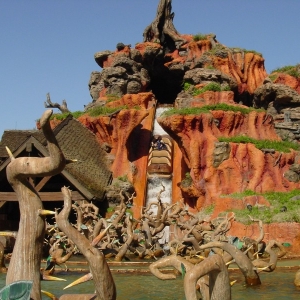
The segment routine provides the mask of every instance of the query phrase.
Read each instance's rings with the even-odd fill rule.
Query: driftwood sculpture
[[[7,167],[7,179],[16,193],[19,202],[20,214],[20,220],[18,233],[10,263],[6,279],[6,285],[15,281],[22,280],[29,280],[33,281],[33,285],[31,293],[31,298],[37,300],[41,300],[40,271],[40,264],[42,256],[42,248],[44,239],[45,227],[45,215],[48,213],[43,210],[42,202],[38,194],[28,180],[29,177],[48,176],[54,175],[60,173],[65,167],[65,159],[63,154],[58,145],[50,126],[49,120],[53,110],[46,110],[40,120],[41,127],[48,144],[49,157],[37,158],[39,157],[24,157],[14,158],[11,152],[8,150],[11,161]]]
[[[197,300],[196,290],[195,288],[198,284],[200,288],[203,300],[215,299],[230,300],[231,298],[231,291],[229,277],[227,268],[221,256],[216,254],[207,258],[200,263],[193,267],[191,270],[187,271],[184,280],[184,286],[185,296],[187,300]],[[208,285],[200,283],[199,281],[202,277],[208,275]]]
[[[103,253],[96,248],[92,246],[89,240],[71,225],[68,219],[71,211],[72,207],[71,191],[67,187],[63,187],[62,192],[64,196],[64,207],[60,213],[56,215],[56,221],[58,226],[74,243],[87,260],[89,264],[90,270],[90,275],[89,279],[93,278],[95,286],[97,298],[99,300],[112,300],[116,299],[116,290],[113,278]]]
[[[196,287],[200,288],[203,300],[216,299],[222,299],[227,300],[231,299],[231,292],[229,278],[227,268],[221,256],[217,255],[213,255],[196,265],[177,255],[171,255],[160,259],[150,265],[150,272],[158,278],[164,280],[175,279],[176,275],[169,273],[169,274],[161,272],[159,268],[163,268],[172,266],[184,276],[184,286],[185,296],[187,300],[197,300]]]
[[[158,5],[156,17],[154,21],[150,25],[146,27],[143,34],[144,38],[144,42],[154,42],[159,43],[165,47],[171,50],[175,48],[180,48],[180,46],[187,42],[182,38],[175,28],[173,24],[174,13],[172,13],[172,0],[160,0]]]
[[[214,241],[201,246],[200,247],[201,251],[202,250],[209,248],[219,248],[225,251],[231,255],[241,271],[245,277],[245,281],[247,285],[251,285],[252,286],[261,284],[261,282],[257,272],[254,267],[249,258],[241,251],[235,247],[235,246],[225,242],[222,242]]]
[[[50,98],[50,94],[48,92],[47,94],[47,100],[44,102],[45,108],[55,108],[59,109],[62,113],[70,113],[69,109],[68,109],[66,100],[63,100],[61,105],[58,103],[53,103]]]

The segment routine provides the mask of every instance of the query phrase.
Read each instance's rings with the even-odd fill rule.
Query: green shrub
[[[300,74],[298,70],[299,66],[300,65],[293,66],[289,65],[287,66],[283,66],[285,67],[278,68],[272,71],[271,73],[285,73],[296,78],[300,77]]]
[[[193,41],[207,40],[205,39],[207,39],[207,35],[206,35],[199,33],[193,36]]]
[[[115,207],[108,207],[107,210],[108,214],[110,212],[113,212],[115,209]]]
[[[52,114],[52,117],[51,115],[50,120],[56,119],[59,120],[63,120],[67,118],[71,113],[67,112],[69,113],[58,113]]]
[[[117,179],[123,182],[128,182],[128,178],[126,174],[122,176],[118,176]]]
[[[53,114],[50,119],[51,120],[55,119],[59,120],[63,120],[67,118],[70,114],[71,115],[76,119],[80,117],[80,116],[84,114],[84,112],[82,111],[75,111],[75,112],[59,113]]]
[[[192,185],[193,181],[191,176],[189,172],[187,172],[186,174],[185,172],[185,177],[181,182],[181,186],[186,187],[188,187]]]
[[[273,83],[277,78],[278,76],[276,74],[273,74],[269,75],[269,77]]]
[[[106,95],[107,99],[107,103],[110,102],[118,100],[121,98],[119,95],[113,94],[108,94]]]
[[[211,215],[213,213],[215,206],[216,205],[212,204],[210,205],[205,207],[203,210],[206,215]]]
[[[257,140],[247,136],[236,136],[232,137],[219,137],[219,141],[223,142],[244,143],[250,143],[254,144],[256,148],[261,149],[273,149],[276,151],[284,152],[286,153],[290,152],[290,149],[293,149],[297,151],[299,150],[299,145],[295,143],[286,141],[265,140]]]
[[[217,91],[221,91],[221,85],[218,83],[214,82],[210,82],[210,83],[204,86],[203,88],[199,89],[195,89],[193,92],[193,96],[196,96],[201,94],[207,91],[212,91],[216,92]]]
[[[126,106],[122,106],[114,108],[102,106],[97,106],[87,111],[87,114],[92,117],[96,117],[100,115],[103,115],[110,114],[116,111],[117,110],[121,109],[125,109],[127,108]]]
[[[213,65],[209,65],[205,67],[207,68],[205,69],[210,69],[211,70],[216,69]]]
[[[184,91],[188,91],[190,89],[194,87],[191,83],[185,82],[184,81],[183,87]]]
[[[262,56],[262,53],[258,52],[254,50],[249,50],[244,48],[236,47],[231,47],[230,49],[235,52],[251,53],[261,56]]]
[[[229,85],[228,84],[224,86],[220,89],[223,91],[231,91],[231,89]]]
[[[221,44],[216,44],[213,48],[205,52],[204,54],[206,54],[210,56],[212,55],[216,55],[224,58],[227,57],[228,57],[228,48],[224,46]]]
[[[258,52],[254,50],[241,49],[245,52],[243,53],[252,53],[256,55],[262,56],[262,53]]]

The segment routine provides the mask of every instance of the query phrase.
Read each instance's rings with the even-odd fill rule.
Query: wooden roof
[[[70,182],[89,200],[102,200],[105,194],[105,188],[110,182],[112,177],[111,173],[106,166],[105,160],[106,152],[102,150],[93,133],[70,115],[54,129],[54,133],[61,149],[67,159],[77,159],[79,162],[68,164],[61,174]],[[4,131],[0,145],[0,171],[6,167],[10,160],[6,151],[5,146],[9,148],[16,158],[25,149],[33,146],[44,156],[48,156],[47,143],[42,132],[38,130],[25,131],[17,130]]]

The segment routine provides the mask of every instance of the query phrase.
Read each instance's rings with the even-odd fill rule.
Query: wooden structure
[[[63,196],[61,192],[61,187],[66,186],[72,190],[72,198],[76,201],[93,201],[101,209],[105,211],[106,207],[104,200],[106,186],[110,184],[112,177],[111,173],[106,166],[106,153],[101,147],[93,133],[70,115],[54,129],[55,136],[67,160],[68,159],[78,159],[76,163],[68,164],[60,174],[53,176],[48,176],[41,178],[28,178],[38,192],[44,205],[45,209],[52,209],[62,207]],[[19,221],[19,209],[16,194],[12,189],[6,178],[6,167],[10,161],[5,146],[9,148],[15,157],[22,157],[26,156],[37,157],[43,157],[48,155],[45,138],[40,130],[7,130],[3,134],[0,146],[0,230],[17,230]]]

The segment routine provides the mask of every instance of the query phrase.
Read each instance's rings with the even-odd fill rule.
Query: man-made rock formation
[[[138,94],[128,94],[119,99],[107,103],[107,106],[116,108],[116,113],[109,116],[104,115],[97,117],[91,117],[87,114],[80,117],[79,121],[92,131],[98,139],[100,144],[105,145],[108,151],[107,160],[114,178],[125,176],[132,184],[136,192],[135,203],[133,210],[137,216],[139,215],[144,204],[144,199],[146,187],[146,171],[148,159],[147,156],[149,150],[156,102],[152,93],[140,93]],[[129,109],[120,109],[125,107]]]

